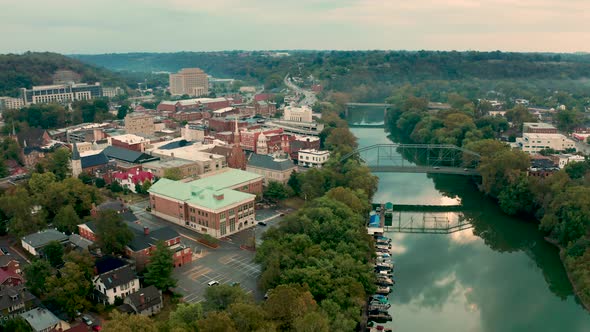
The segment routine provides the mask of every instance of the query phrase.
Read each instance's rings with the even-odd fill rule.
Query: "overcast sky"
[[[590,0],[349,0],[63,0],[0,0],[0,53],[35,51],[52,51],[64,53],[101,53],[147,51],[168,52],[183,51],[297,49],[490,50],[514,51],[590,52]]]

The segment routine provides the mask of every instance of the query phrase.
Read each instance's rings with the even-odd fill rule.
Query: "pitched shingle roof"
[[[0,311],[3,311],[17,304],[21,304],[24,300],[24,302],[28,302],[33,300],[36,298],[29,292],[28,292],[24,286],[18,286],[14,287],[7,287],[0,289]]]
[[[149,248],[154,245],[160,241],[168,241],[176,238],[180,236],[178,232],[171,228],[166,226],[155,230],[150,230],[149,235],[145,235],[143,229],[140,229],[131,227],[134,233],[134,237],[131,242],[127,245],[130,249],[134,251],[138,251],[143,250]]]
[[[135,271],[132,270],[130,266],[125,266],[118,268],[102,274],[96,277],[96,280],[100,280],[104,284],[106,289],[111,289],[118,286],[129,283],[131,281],[137,278]]]
[[[275,159],[274,157],[267,155],[255,154],[251,154],[246,165],[254,167],[274,170],[279,171],[283,171],[295,168],[296,167],[293,162],[289,159]]]
[[[102,152],[97,154],[81,157],[81,165],[83,169],[86,168],[102,165],[106,164],[109,162],[109,158],[103,153]]]
[[[129,300],[137,310],[137,314],[145,310],[161,303],[162,301],[161,294],[159,290],[154,286],[152,285],[145,288],[141,288],[136,292],[128,295]],[[143,294],[143,304],[141,298]]]

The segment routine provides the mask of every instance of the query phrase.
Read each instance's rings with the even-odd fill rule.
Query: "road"
[[[317,102],[317,98],[315,94],[311,91],[305,90],[299,87],[292,82],[288,74],[284,79],[284,82],[287,87],[295,92],[295,93],[304,95],[304,99],[300,102],[299,103],[300,106],[307,106],[311,107],[313,105]]]
[[[169,226],[176,230],[181,236],[183,244],[191,247],[195,254],[192,262],[183,266],[176,268],[173,275],[178,280],[176,291],[182,294],[185,302],[191,303],[204,301],[204,295],[210,281],[216,281],[222,284],[229,284],[238,283],[247,293],[252,294],[255,299],[262,300],[263,294],[257,289],[257,281],[261,272],[261,267],[253,261],[255,253],[251,251],[242,249],[241,245],[247,244],[251,237],[255,235],[257,246],[261,243],[262,235],[271,227],[282,219],[280,215],[282,212],[271,209],[256,210],[256,221],[266,221],[267,226],[257,226],[240,232],[221,239],[219,247],[214,249],[205,246],[198,242],[199,233],[159,218],[144,210],[148,204],[147,200],[141,202],[130,205],[130,208],[141,222],[149,227],[155,227]]]

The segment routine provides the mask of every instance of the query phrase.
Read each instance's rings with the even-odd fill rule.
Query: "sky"
[[[36,0],[0,0],[0,53],[18,53],[26,51],[51,51],[69,54],[75,53],[166,52],[189,51],[319,49],[337,50],[376,49],[407,50],[482,50],[564,52],[590,52],[590,0],[301,0]]]

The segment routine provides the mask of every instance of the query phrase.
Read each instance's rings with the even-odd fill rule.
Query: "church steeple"
[[[72,160],[80,160],[80,156],[79,151],[78,151],[76,142],[73,143],[72,156]]]
[[[234,144],[239,145],[240,143],[240,136],[238,122],[238,118],[236,115],[235,119],[235,123],[234,140]]]

